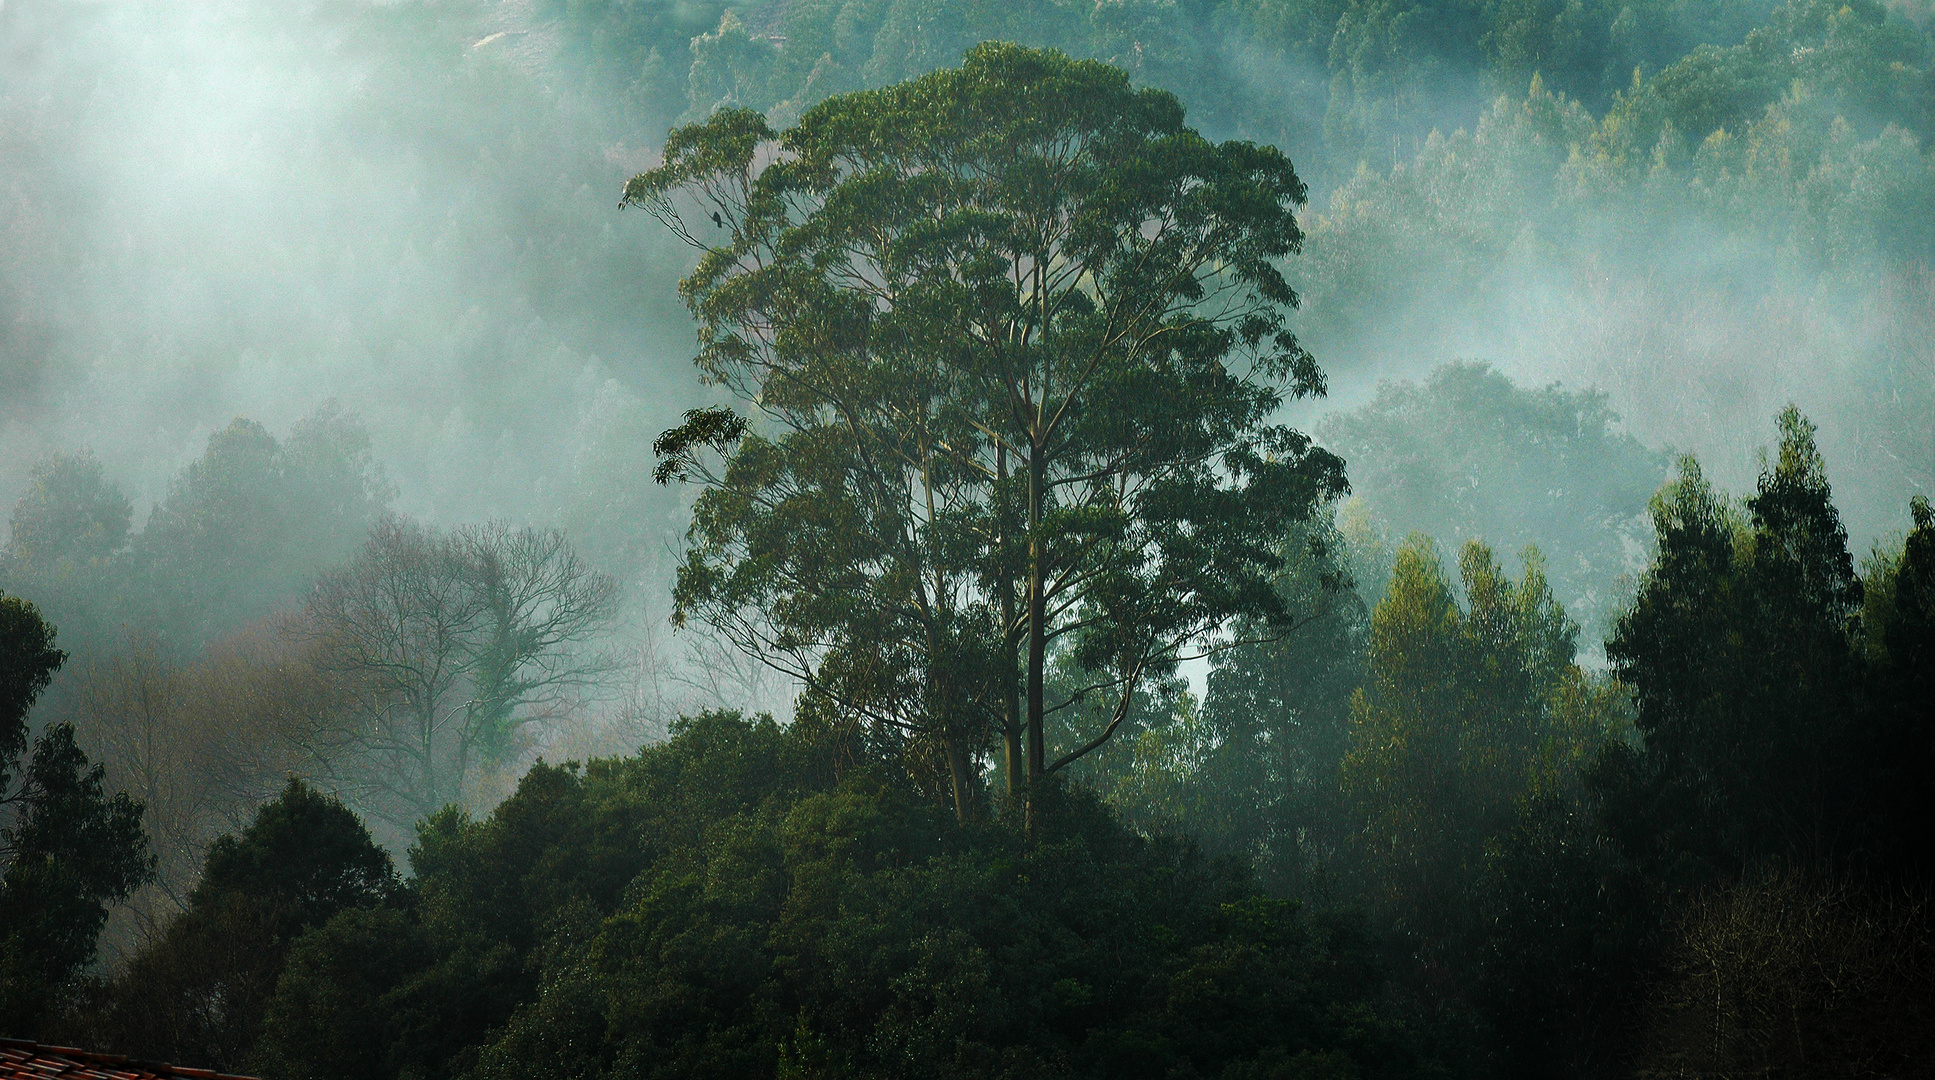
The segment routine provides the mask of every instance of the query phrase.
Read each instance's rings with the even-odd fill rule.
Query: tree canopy
[[[1226,871],[1178,843],[1134,836],[1085,798],[1046,818],[1032,844],[1011,828],[947,823],[945,810],[908,788],[859,771],[836,779],[838,751],[803,726],[712,713],[688,720],[668,742],[580,769],[539,766],[489,818],[469,822],[452,815],[427,823],[413,857],[418,885],[404,911],[347,910],[295,946],[271,1007],[268,1065],[293,1077],[416,1076],[799,1076],[1411,1076],[1428,1067],[1425,1048],[1379,1010],[1375,959],[1358,926],[1248,893]]]
[[[1245,142],[1212,143],[1187,127],[1172,95],[1133,87],[1119,68],[992,42],[971,50],[961,68],[827,100],[782,134],[749,110],[725,110],[669,136],[665,163],[628,184],[625,202],[646,207],[705,251],[681,291],[700,319],[700,370],[758,409],[773,435],[700,412],[661,441],[671,473],[704,479],[677,599],[681,616],[705,618],[755,654],[776,656],[837,708],[944,745],[958,814],[973,797],[965,765],[992,731],[1003,735],[1012,784],[1032,783],[1108,741],[1140,686],[1236,617],[1286,618],[1271,582],[1279,534],[1343,487],[1341,461],[1268,418],[1286,397],[1323,392],[1322,374],[1283,321],[1297,299],[1277,266],[1302,240],[1293,212],[1305,189],[1281,152]],[[1043,717],[1095,692],[1114,703],[1090,738],[1053,762],[1046,758]],[[1085,675],[1062,701],[1046,699],[1050,653],[1067,649]],[[716,224],[687,227],[675,201],[690,199]],[[700,463],[707,445],[727,453],[723,470]]]
[[[377,846],[354,812],[335,799],[292,777],[278,797],[263,804],[242,831],[221,837],[209,848],[200,877],[183,908],[112,976],[89,988],[62,1026],[66,1039],[104,1051],[146,1054],[227,1071],[258,1068],[255,1048],[262,1035],[264,1016],[292,942],[344,911],[381,907],[398,899],[400,885],[387,853]]]

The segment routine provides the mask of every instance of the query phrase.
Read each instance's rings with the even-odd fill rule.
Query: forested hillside
[[[1924,0],[1551,0],[418,0],[196,3],[0,3],[0,497],[13,506],[0,562],[0,1034],[279,1080],[964,1076],[1370,1080],[1375,1077],[1935,1076],[1935,512],[1935,10]]]

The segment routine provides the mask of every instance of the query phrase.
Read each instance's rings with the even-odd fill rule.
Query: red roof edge
[[[178,1076],[196,1080],[258,1080],[258,1078],[219,1073],[204,1069],[174,1066],[166,1063],[148,1061],[123,1055],[97,1053],[76,1048],[46,1045],[29,1040],[0,1038],[0,1048],[23,1050],[38,1056],[66,1057],[89,1062],[123,1067],[163,1077]]]

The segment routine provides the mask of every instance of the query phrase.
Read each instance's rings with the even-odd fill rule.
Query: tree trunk
[[[1016,681],[1018,640],[1013,636],[1016,619],[1014,582],[1006,555],[1011,540],[1007,496],[1009,479],[1006,446],[997,447],[997,484],[996,488],[997,532],[995,549],[998,557],[997,586],[1001,607],[1002,629],[1001,650],[1002,716],[1006,789],[1010,811],[1022,805],[1027,766],[1024,760],[1020,689]]]
[[[972,815],[973,785],[966,747],[956,734],[949,732],[944,738],[944,746],[950,767],[952,794],[958,822],[963,823],[969,820]]]
[[[421,762],[422,784],[420,791],[421,805],[416,808],[422,816],[426,817],[441,808],[437,786],[439,772],[435,761],[436,739],[434,703],[419,716],[419,723],[423,733]]]
[[[1037,789],[1045,777],[1044,690],[1046,640],[1045,555],[1040,534],[1042,500],[1045,477],[1039,448],[1035,448],[1029,463],[1028,509],[1029,551],[1027,594],[1028,607],[1027,702],[1027,829],[1033,835],[1039,793]]]
[[[1020,694],[1014,678],[1014,649],[1004,647],[1004,656],[1009,662],[1003,704],[1004,764],[1006,769],[1007,793],[1011,806],[1019,806],[1023,796],[1027,766],[1024,758],[1020,709]]]

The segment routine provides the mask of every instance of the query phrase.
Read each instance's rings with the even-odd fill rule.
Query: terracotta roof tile
[[[0,1080],[166,1080],[171,1077],[186,1080],[251,1080],[255,1078],[229,1076],[202,1069],[181,1067],[129,1058],[124,1055],[99,1054],[69,1047],[46,1046],[23,1040],[0,1039]]]

